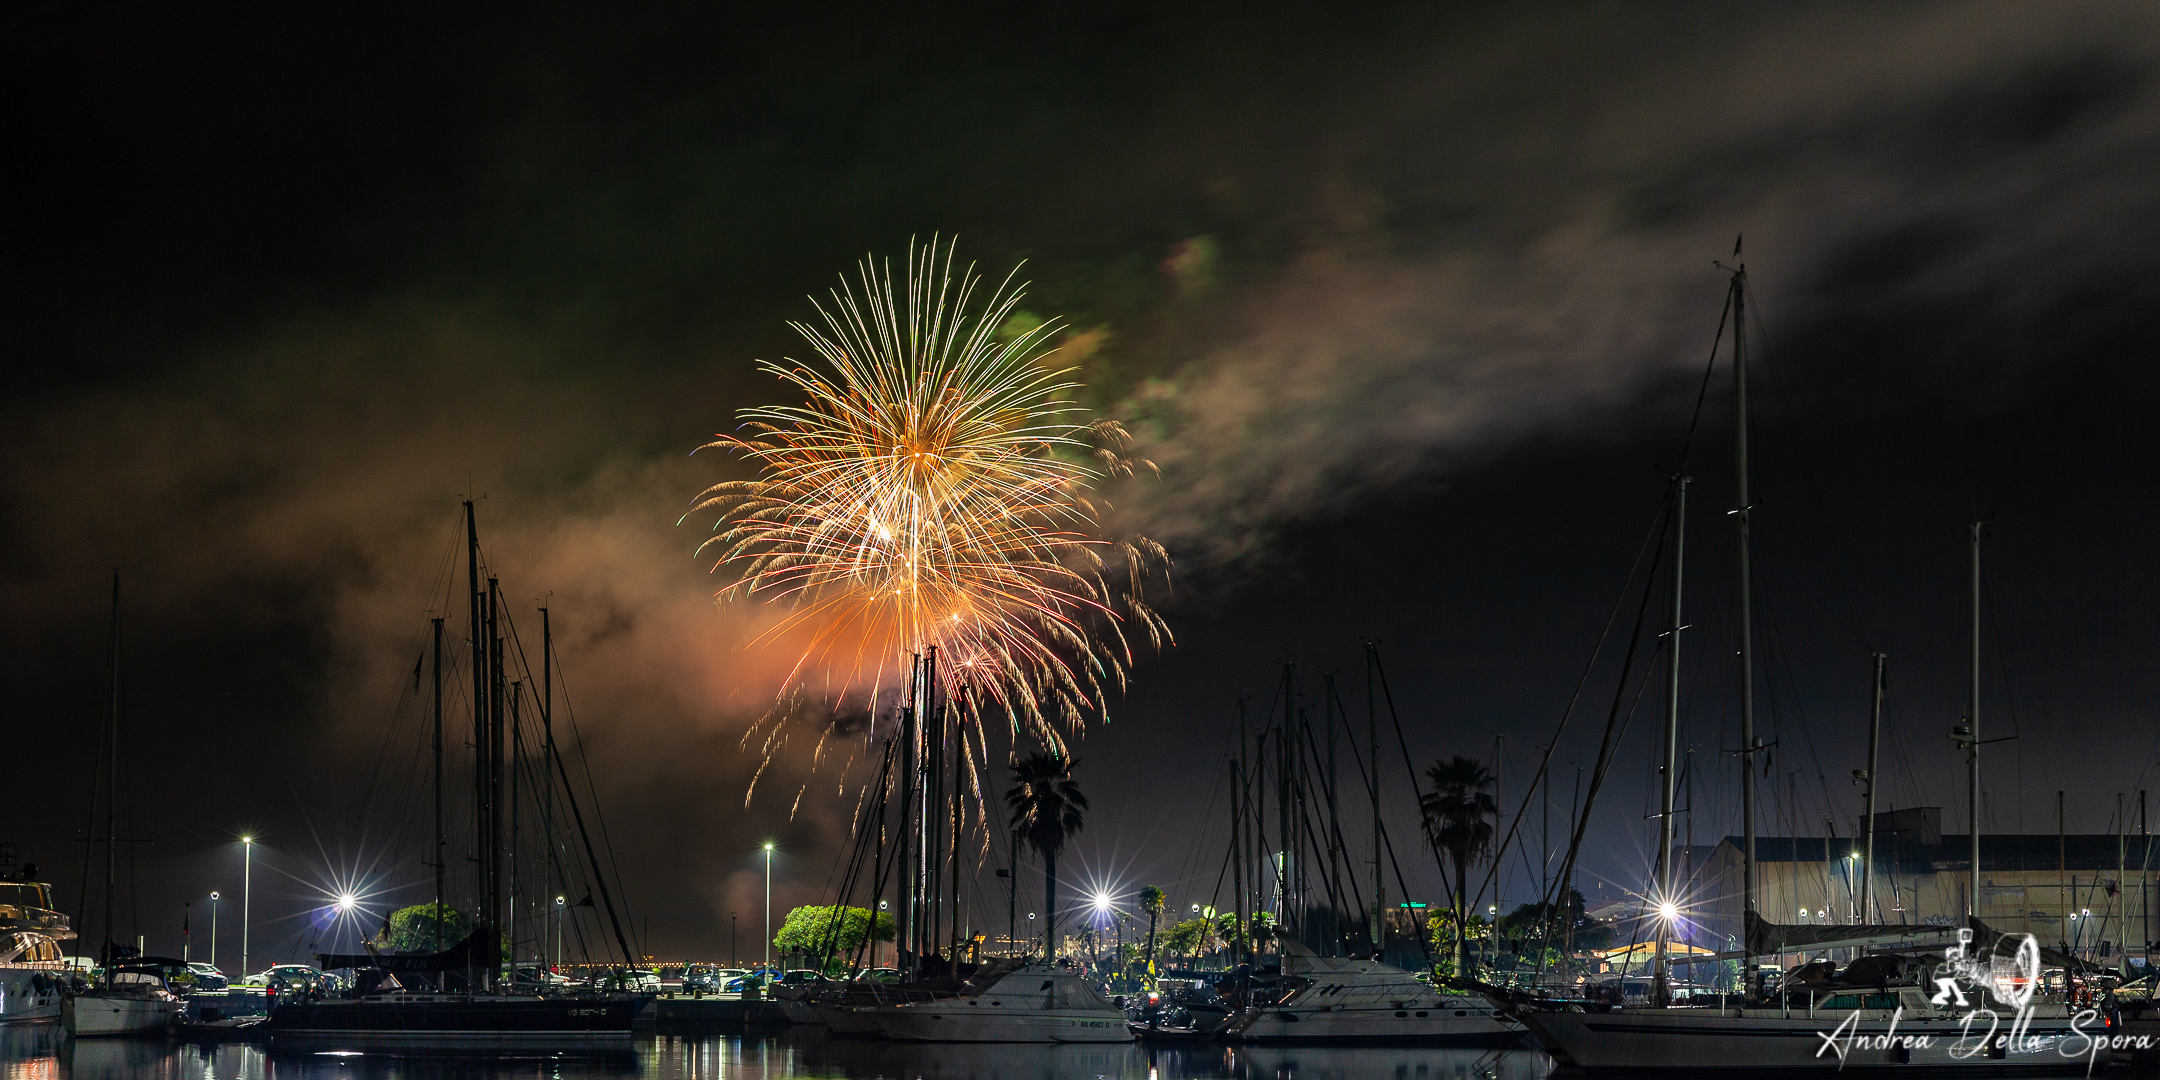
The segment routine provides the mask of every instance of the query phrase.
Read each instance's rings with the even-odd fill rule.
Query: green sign
[[[1403,902],[1398,906],[1405,909],[1423,909],[1428,907],[1427,903],[1423,902]]]

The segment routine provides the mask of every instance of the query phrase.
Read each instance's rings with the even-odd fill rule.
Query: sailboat
[[[168,990],[158,968],[141,964],[131,967],[122,962],[121,951],[112,941],[117,845],[122,842],[114,831],[117,822],[116,805],[120,794],[118,744],[122,704],[120,697],[120,577],[115,573],[112,586],[110,727],[107,760],[110,788],[105,826],[108,856],[106,878],[106,940],[98,984],[67,994],[60,1003],[60,1015],[66,1031],[76,1037],[163,1033],[176,1024],[185,1004]]]
[[[1742,1073],[1799,1069],[1862,1071],[1884,1068],[1972,1071],[2036,1071],[2074,1067],[2062,1051],[2079,1044],[2068,1015],[2040,1017],[2013,1000],[1983,973],[1973,979],[1976,1001],[1961,990],[1954,1000],[1929,975],[1950,972],[1908,951],[1864,954],[1840,971],[1802,984],[1794,971],[1775,987],[1751,985],[1737,1005],[1622,1008],[1580,1001],[1513,1001],[1510,1006],[1543,1047],[1563,1061],[1589,1071]],[[1743,948],[1727,957],[1744,961],[1784,949],[1919,948],[1918,934],[1941,946],[1948,929],[1902,926],[1783,927],[1765,922],[1756,908],[1755,761],[1763,749],[1754,732],[1745,264],[1732,266],[1726,302],[1735,329],[1731,356],[1735,380],[1740,688],[1743,918]],[[1968,754],[1974,817],[1972,863],[1975,895],[1978,881],[1978,529],[1973,532],[1973,678],[1967,723],[1954,735]],[[1975,973],[1993,972],[1992,959],[2006,940],[1976,920],[1977,894],[1967,922],[1948,961],[1967,960]],[[1672,896],[1669,869],[1674,713],[1668,712],[1662,805],[1665,835],[1659,857],[1659,887]],[[1664,929],[1659,930],[1658,997],[1665,993]],[[1673,619],[1675,638],[1680,627],[1676,581]],[[1822,976],[1827,961],[1801,969]]]
[[[458,943],[421,955],[317,954],[322,969],[354,968],[373,990],[356,997],[278,1003],[262,1026],[275,1044],[412,1044],[469,1048],[625,1047],[632,1041],[637,1018],[651,1006],[651,994],[586,992],[566,995],[513,992],[504,968],[501,946],[515,901],[510,879],[515,867],[515,781],[509,778],[521,762],[505,759],[506,742],[521,745],[515,698],[505,705],[512,657],[505,652],[500,584],[494,577],[483,579],[474,502],[464,502],[473,640],[473,734],[477,755],[474,794],[481,879],[481,915],[473,932]],[[442,904],[445,833],[442,818],[442,619],[435,619],[435,854],[437,904]],[[615,915],[614,903],[588,840],[585,851],[626,965],[633,955]],[[550,733],[540,770],[568,787],[567,774]],[[409,992],[399,976],[432,975],[435,991]],[[552,694],[552,642],[543,629],[543,657]],[[583,834],[583,816],[572,794],[567,800]],[[504,868],[507,832],[511,864]]]

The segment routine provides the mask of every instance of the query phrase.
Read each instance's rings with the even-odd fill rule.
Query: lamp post
[[[775,845],[771,841],[764,844],[766,862],[765,903],[765,927],[764,966],[768,971],[771,967],[772,928],[771,923],[772,864]]]
[[[243,836],[244,853],[243,924],[242,928],[243,944],[241,975],[244,979],[248,974],[250,956],[249,951],[249,934],[251,914],[251,874],[253,837]]]
[[[563,927],[566,897],[559,895],[555,899],[556,914],[555,937],[555,958],[554,969],[559,970],[562,964],[563,940]]]
[[[191,902],[184,902],[183,933],[183,962],[191,961],[192,934],[191,917]]]
[[[220,896],[219,891],[212,891],[209,895],[211,906],[210,951],[209,962],[212,966],[216,967],[218,915]]]

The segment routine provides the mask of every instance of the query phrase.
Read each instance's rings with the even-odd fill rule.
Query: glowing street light
[[[221,894],[217,891],[212,891],[209,895],[211,903],[210,963],[214,968],[216,965],[216,957],[218,909]]]
[[[1659,904],[1657,910],[1659,917],[1669,924],[1677,921],[1679,914],[1678,906],[1673,902],[1668,900]]]
[[[764,965],[768,971],[771,967],[771,949],[773,936],[771,922],[772,865],[775,843],[767,841],[763,847],[766,858],[765,932]]]
[[[241,974],[244,979],[250,970],[249,935],[251,916],[251,877],[253,836],[243,836],[244,853],[243,922],[243,948]]]
[[[350,914],[356,903],[356,898],[350,893],[345,893],[338,896],[336,900],[336,906],[341,914]]]

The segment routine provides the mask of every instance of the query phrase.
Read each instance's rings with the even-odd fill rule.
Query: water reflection
[[[665,1037],[643,1040],[628,1054],[500,1053],[449,1054],[365,1050],[270,1051],[252,1045],[120,1040],[70,1040],[55,1024],[0,1030],[0,1080],[415,1080],[441,1077],[456,1080],[595,1080],[628,1076],[653,1080],[889,1080],[1302,1080],[1542,1080],[1552,1071],[1549,1060],[1532,1050],[1488,1051],[1423,1048],[1370,1048],[1083,1045],[909,1045],[827,1037],[819,1029],[800,1030],[773,1037]]]

